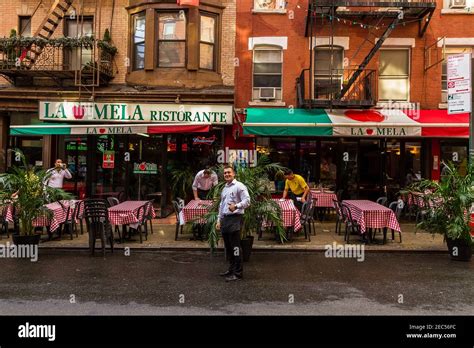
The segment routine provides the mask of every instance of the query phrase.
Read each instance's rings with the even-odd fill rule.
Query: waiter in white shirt
[[[198,172],[195,177],[192,186],[193,194],[195,200],[202,200],[206,199],[209,192],[212,187],[218,185],[218,177],[216,173],[209,168],[207,166],[205,169]]]
[[[57,159],[55,163],[55,167],[48,170],[47,174],[51,173],[51,174],[47,182],[47,186],[54,188],[63,188],[63,184],[64,178],[71,179],[72,175],[67,168],[66,164],[63,163],[61,159]]]

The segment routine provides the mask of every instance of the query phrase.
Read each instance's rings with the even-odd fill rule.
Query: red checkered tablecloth
[[[205,223],[204,219],[199,219],[208,213],[208,209],[212,206],[212,200],[191,200],[182,210],[185,223],[192,222]]]
[[[69,209],[69,218],[73,212],[74,205],[82,201],[74,200],[64,200],[60,202],[65,206],[63,207],[57,202],[55,202],[45,205],[46,208],[52,212],[52,217],[47,216],[47,215],[36,218],[33,222],[33,226],[38,227],[49,226],[52,233],[60,226],[60,224],[66,221],[67,208],[71,205],[71,209]],[[5,207],[6,211],[6,219],[9,223],[14,221],[13,212],[13,206],[10,204]]]
[[[311,193],[313,201],[315,201],[315,207],[321,207],[334,208],[334,205],[333,200],[337,200],[337,197],[335,193],[321,192],[322,191],[311,190]]]
[[[67,206],[71,202],[65,201],[60,202],[65,206],[63,207],[57,202],[50,203],[45,205],[48,210],[52,212],[52,217],[45,216],[41,216],[37,218],[33,221],[33,226],[38,227],[49,226],[52,233],[59,228],[60,224],[65,222],[67,217],[66,215],[67,211]]]
[[[360,225],[362,233],[365,233],[367,228],[384,228],[386,227],[397,231],[401,231],[400,227],[395,214],[391,209],[374,202],[366,200],[344,200],[342,204],[347,206],[350,210],[353,219]]]
[[[124,225],[135,224],[139,223],[141,216],[139,218],[138,213],[139,209],[150,201],[125,201],[108,209],[110,223],[114,225]],[[149,212],[154,219],[156,216],[155,211],[150,203],[150,210]]]
[[[7,222],[12,222],[14,221],[13,216],[13,205],[11,204],[7,204],[0,208],[1,209],[5,209],[5,218]],[[1,210],[3,214],[3,210]]]
[[[282,215],[283,225],[286,227],[294,227],[294,231],[297,231],[301,229],[300,213],[298,209],[294,205],[293,200],[287,199],[286,200],[274,199],[274,200],[280,207],[282,211]]]

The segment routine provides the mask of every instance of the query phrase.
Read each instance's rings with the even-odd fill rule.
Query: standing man
[[[243,274],[242,257],[242,252],[240,240],[240,232],[243,221],[243,215],[245,210],[250,204],[250,197],[246,186],[235,179],[235,172],[232,166],[226,165],[224,168],[224,178],[226,182],[221,194],[221,201],[219,207],[219,213],[216,225],[217,230],[221,229],[222,236],[223,236],[226,253],[229,257],[230,265],[228,271],[219,275],[224,276],[227,282],[234,281],[242,279]]]
[[[47,186],[54,188],[63,188],[63,184],[64,178],[71,179],[72,175],[67,168],[67,165],[63,163],[61,159],[57,159],[55,163],[55,167],[48,170],[47,173],[51,173],[51,174],[47,182]]]
[[[205,169],[198,172],[195,177],[192,186],[193,193],[195,201],[200,199],[205,200],[209,192],[212,187],[218,185],[218,177],[216,173],[209,168],[207,166]]]
[[[284,173],[286,181],[285,183],[285,187],[282,198],[285,199],[288,197],[294,201],[296,207],[301,211],[302,203],[306,202],[307,195],[310,191],[309,187],[302,176],[293,173],[292,169],[286,169]],[[301,202],[297,200],[297,197],[301,197]],[[288,190],[292,190],[289,195]]]

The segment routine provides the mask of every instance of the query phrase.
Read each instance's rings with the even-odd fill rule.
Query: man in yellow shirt
[[[288,197],[294,201],[295,205],[298,209],[301,209],[303,203],[306,202],[306,199],[310,191],[309,187],[302,176],[293,173],[293,171],[288,168],[285,172],[285,180],[286,178],[285,186],[282,198],[285,199]],[[297,201],[297,197],[301,197],[301,201]],[[288,192],[290,189],[290,193]]]

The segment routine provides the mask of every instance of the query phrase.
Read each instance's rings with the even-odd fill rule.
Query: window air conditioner
[[[276,89],[274,88],[260,88],[259,91],[259,99],[264,100],[274,100],[276,97]]]
[[[450,0],[450,8],[465,8],[466,6],[466,0]]]

